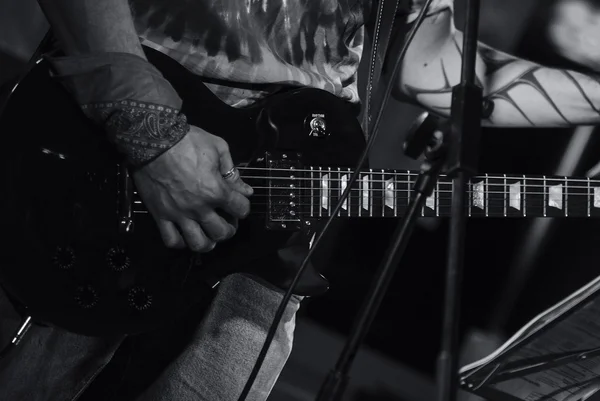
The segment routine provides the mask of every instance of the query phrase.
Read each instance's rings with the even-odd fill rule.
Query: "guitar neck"
[[[469,217],[600,217],[600,181],[588,178],[512,175],[496,175],[486,174],[472,178],[468,184],[467,211]],[[403,215],[408,205],[418,173],[411,171],[381,170],[369,170],[361,172],[340,212],[339,217],[399,217]],[[311,167],[305,170],[306,183],[303,187],[303,198],[310,200],[304,204],[303,214],[315,217],[328,217],[339,200],[342,193],[347,187],[353,171],[347,170]],[[453,184],[452,179],[441,175],[432,195],[428,197],[421,213],[425,217],[450,216]]]

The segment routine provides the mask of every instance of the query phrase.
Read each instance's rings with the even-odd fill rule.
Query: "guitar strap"
[[[378,118],[373,119],[372,111],[385,107],[384,93],[386,92],[386,86],[393,84],[393,80],[389,79],[386,85],[382,83],[382,74],[387,54],[397,12],[401,0],[379,0],[374,24],[372,46],[368,70],[363,112],[361,125],[366,138],[373,134],[372,129],[378,125]]]

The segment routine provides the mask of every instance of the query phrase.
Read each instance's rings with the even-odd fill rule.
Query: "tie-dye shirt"
[[[193,72],[203,77],[208,87],[222,100],[233,107],[244,107],[285,86],[303,86],[324,89],[351,102],[358,102],[357,73],[363,50],[365,34],[364,24],[376,9],[376,2],[372,0],[130,0],[136,23],[136,28],[145,45],[165,53]],[[402,0],[396,23],[409,23],[415,20],[426,0]],[[453,0],[433,0],[428,15],[453,6]]]

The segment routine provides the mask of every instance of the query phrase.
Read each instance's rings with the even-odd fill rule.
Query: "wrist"
[[[190,129],[185,116],[180,112],[182,101],[172,86],[153,65],[142,58],[129,53],[98,53],[92,55],[48,58],[53,68],[53,77],[61,83],[72,95],[86,116],[96,123],[105,128],[108,138],[126,158],[132,166],[138,167],[150,162],[179,142]]]
[[[108,102],[96,103],[82,106],[82,110],[88,115],[93,116],[94,120],[102,121],[108,138],[116,147],[119,152],[125,155],[129,164],[136,169],[153,161],[178,143],[186,136],[190,129],[186,116],[175,109],[163,105],[127,100],[117,102]]]

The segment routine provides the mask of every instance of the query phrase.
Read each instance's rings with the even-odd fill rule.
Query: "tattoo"
[[[453,36],[453,42],[458,53],[459,54],[462,56],[462,50],[460,45],[456,37],[457,36]],[[476,85],[477,85],[482,88],[484,87],[482,82],[479,76],[476,75],[475,77]]]
[[[560,106],[562,100],[552,96],[546,88],[549,84],[544,84],[540,81],[538,72],[549,68],[532,63],[523,70],[522,65],[520,74],[512,78],[504,84],[485,94],[484,98],[492,102],[498,99],[509,104],[532,126],[537,125],[523,108],[523,100],[516,97],[513,90],[517,88],[528,87],[533,89],[540,95],[554,111],[559,119],[568,125],[575,125],[574,121],[567,116]],[[477,84],[484,88],[483,81],[488,82],[497,78],[500,71],[514,64],[524,62],[522,60],[491,48],[481,43],[478,50],[479,56],[485,67],[485,77],[477,76]],[[453,88],[443,56],[440,61],[444,84],[440,87],[435,89],[427,89],[419,88],[405,84],[405,91],[410,98],[417,99],[424,95],[438,94],[442,95],[451,93]],[[553,69],[559,77],[564,77],[581,96],[581,100],[600,118],[600,109],[592,100],[584,88],[586,84],[581,82],[582,78],[577,76],[572,72],[565,70]],[[435,110],[448,113],[451,109],[451,105],[446,106],[431,106]],[[600,87],[600,77],[586,76],[591,82]],[[462,49],[454,36],[454,44],[458,55],[462,57]],[[486,119],[490,120],[493,118],[493,114]]]
[[[593,102],[583,88],[580,83],[576,79],[571,72],[564,70],[563,72],[567,77],[573,84],[582,95],[587,104],[591,107],[592,110],[600,115],[600,110]],[[594,81],[600,85],[600,81],[599,77],[589,76],[588,78]]]
[[[417,99],[420,95],[443,94],[451,94],[453,90],[453,86],[450,81],[446,67],[444,64],[444,60],[442,57],[440,60],[441,69],[444,80],[444,84],[441,88],[435,89],[427,89],[419,88],[406,84],[405,89],[410,98]],[[442,112],[451,110],[451,105],[447,106],[437,106],[432,108]],[[453,38],[453,42],[458,53],[462,56],[462,50],[455,36]],[[483,88],[483,84],[480,77],[476,76],[476,84]]]
[[[419,88],[406,84],[405,85],[405,90],[409,98],[414,99],[418,99],[420,95],[443,94],[448,94],[452,93],[453,87],[450,82],[446,69],[443,58],[440,61],[442,74],[444,79],[444,84],[441,88],[437,89],[427,89]],[[433,108],[441,112],[451,110],[451,105],[447,106],[434,106]]]
[[[486,77],[494,74],[499,70],[515,61],[515,58],[509,55],[505,54],[485,45],[480,44],[478,51],[480,56],[486,67]],[[460,49],[458,49],[459,53],[462,53]]]
[[[84,113],[98,121],[103,122],[110,141],[114,143],[119,151],[124,154],[131,165],[137,167],[148,163],[156,158],[179,142],[189,132],[189,125],[185,116],[178,111],[167,106],[158,105],[141,102],[124,100],[119,102],[113,102],[95,103],[82,106]]]

